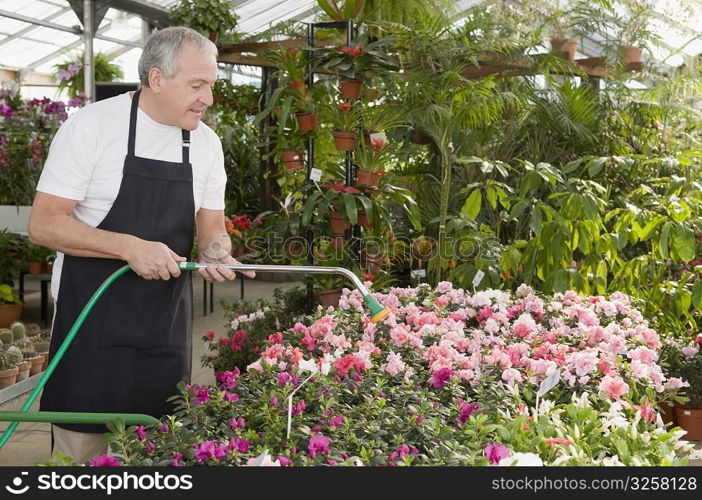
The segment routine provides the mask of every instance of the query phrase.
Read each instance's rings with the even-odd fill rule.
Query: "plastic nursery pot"
[[[340,83],[340,93],[343,98],[348,99],[358,99],[361,97],[362,85],[362,81],[358,80],[345,80]]]
[[[288,172],[293,172],[300,169],[304,166],[304,156],[302,152],[298,151],[286,151],[282,153],[281,158]]]
[[[328,211],[327,215],[330,221],[331,229],[332,233],[335,234],[343,233],[346,230],[350,228],[350,221],[343,219],[342,213],[338,211]]]
[[[372,274],[378,274],[381,270],[384,259],[383,253],[373,253],[362,251],[360,257],[360,262],[361,268]]]
[[[0,389],[3,389],[12,385],[16,382],[16,379],[19,371],[17,366],[12,367],[12,368],[0,371]]]
[[[677,425],[687,431],[687,433],[684,437],[685,440],[690,440],[697,441],[702,440],[702,409],[694,409],[690,408],[686,406],[676,406],[675,413],[676,413]]]
[[[662,420],[663,420],[664,424],[672,424],[673,427],[677,425],[677,422],[675,408],[675,404],[671,401],[666,401],[659,404],[659,408]]]
[[[333,132],[334,142],[336,149],[340,151],[351,151],[357,146],[358,136],[357,132],[339,131]]]
[[[575,57],[577,46],[577,41],[575,38],[559,39],[555,38],[550,40],[551,44],[551,52],[571,62],[575,62]]]
[[[358,171],[357,176],[356,182],[353,184],[357,187],[364,186],[369,187],[373,187],[377,186],[380,178],[380,175],[374,172]]]
[[[23,308],[23,304],[4,304],[0,306],[0,328],[7,328],[16,321],[18,321],[21,316]]]
[[[53,261],[49,261],[51,262],[45,262],[43,267],[43,271],[46,273],[52,273],[53,271],[53,265],[54,265]]]
[[[298,128],[300,132],[305,132],[310,131],[316,129],[318,125],[317,114],[315,113],[296,113],[295,115],[297,120]]]
[[[340,298],[342,293],[342,288],[337,289],[318,291],[319,300],[320,304],[325,307],[333,306],[334,308],[338,307]]]
[[[27,261],[28,273],[33,275],[37,274],[41,274],[43,270],[43,262],[32,261],[28,262]]]

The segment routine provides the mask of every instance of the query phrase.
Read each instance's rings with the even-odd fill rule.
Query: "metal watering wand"
[[[65,412],[32,412],[28,411],[44,387],[95,304],[109,286],[122,275],[131,270],[131,266],[125,265],[107,277],[88,301],[40,378],[35,387],[19,411],[0,411],[0,421],[9,421],[10,423],[0,438],[0,449],[2,449],[21,421],[84,424],[103,424],[119,418],[123,419],[126,425],[152,425],[158,423],[158,418],[143,414]],[[308,274],[339,274],[348,278],[363,296],[363,301],[370,313],[372,322],[376,323],[382,321],[391,311],[387,308],[382,306],[370,294],[358,277],[348,269],[337,267],[235,264],[213,264],[190,262],[178,262],[179,268],[188,272],[203,268],[226,268],[238,271],[282,272]]]

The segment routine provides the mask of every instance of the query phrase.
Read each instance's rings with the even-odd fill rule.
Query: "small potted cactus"
[[[34,343],[35,349],[38,355],[42,356],[43,360],[43,363],[41,367],[41,371],[44,371],[48,365],[48,353],[50,345],[50,342],[39,337],[35,337]]]
[[[12,385],[16,382],[16,379],[19,371],[17,366],[11,362],[8,358],[7,353],[0,349],[0,389],[3,389]]]
[[[32,364],[24,361],[22,353],[17,346],[12,345],[8,347],[4,354],[8,364],[16,367],[17,371],[15,382],[21,381],[27,378]]]

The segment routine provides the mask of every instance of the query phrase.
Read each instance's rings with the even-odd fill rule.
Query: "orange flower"
[[[349,112],[350,111],[352,107],[351,103],[347,102],[342,102],[344,103],[340,103],[339,106],[340,110],[345,114]]]

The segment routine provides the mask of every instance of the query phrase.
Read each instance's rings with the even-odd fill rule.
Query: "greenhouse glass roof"
[[[82,0],[0,0],[0,70],[20,71],[20,80],[27,80],[28,75],[52,75],[54,65],[76,55],[82,51],[83,44],[81,23],[70,4],[82,5]],[[115,58],[115,62],[124,68],[126,81],[136,81],[136,62],[139,56],[142,37],[142,20],[138,14],[146,11],[160,13],[161,19],[178,0],[112,0],[97,29],[93,50]],[[647,0],[654,8],[654,14],[649,21],[649,28],[661,35],[662,45],[652,53],[657,61],[668,66],[678,66],[686,62],[688,58],[702,55],[702,0]],[[231,0],[239,20],[238,31],[249,34],[258,33],[281,21],[289,20],[312,21],[319,12],[316,0]],[[585,40],[581,49],[584,56],[599,56],[600,44],[596,36]],[[478,0],[456,0],[456,10],[460,13],[480,3],[489,3]],[[514,5],[521,5],[521,0],[509,0]],[[559,0],[547,0],[552,4],[558,4]],[[132,13],[117,9],[128,8]]]

